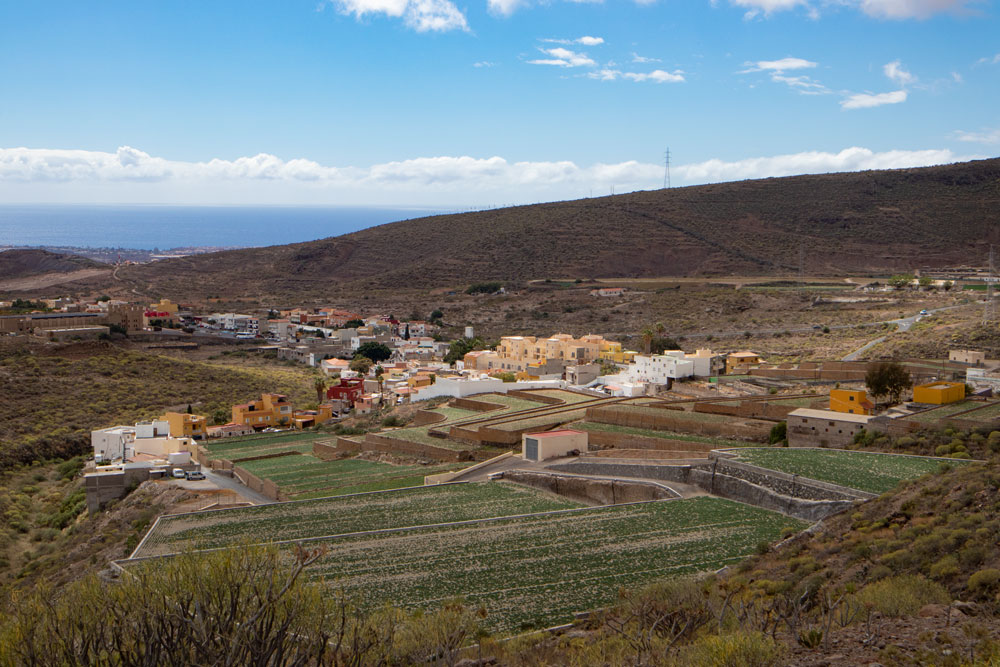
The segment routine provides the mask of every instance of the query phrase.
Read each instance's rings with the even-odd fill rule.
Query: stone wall
[[[280,501],[288,500],[288,498],[279,492],[278,486],[273,482],[269,480],[263,480],[242,467],[236,466],[233,469],[234,476],[242,483],[249,488],[273,500]]]
[[[708,452],[719,447],[716,445],[665,438],[640,436],[623,433],[600,431],[588,431],[590,448],[603,449],[609,448],[618,449],[640,449],[666,451],[687,451]]]
[[[731,475],[712,471],[711,467],[637,465],[617,463],[596,463],[579,461],[575,463],[552,465],[549,469],[586,475],[633,477],[679,482],[695,485],[713,495],[775,511],[809,521],[815,521],[852,507],[856,501],[841,499],[827,499],[821,500],[785,495],[774,490]],[[805,490],[804,483],[799,489]]]
[[[630,410],[612,405],[599,407],[587,408],[586,417],[588,421],[640,428],[686,432],[700,435],[730,437],[761,442],[767,442],[772,424],[766,422],[752,421],[715,422],[701,421],[686,416],[686,412],[674,410],[662,410],[663,414],[655,414]]]
[[[503,479],[547,491],[588,504],[607,505],[678,498],[678,494],[671,490],[653,483],[631,481],[592,479],[540,472],[514,470],[505,472]]]
[[[715,455],[712,465],[712,471],[745,480],[756,485],[768,488],[781,494],[793,497],[814,500],[857,500],[875,498],[875,494],[868,493],[846,487],[752,465],[742,462],[734,461]]]

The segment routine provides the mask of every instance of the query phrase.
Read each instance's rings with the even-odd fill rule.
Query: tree
[[[643,340],[645,354],[650,354],[652,342],[655,336],[654,331],[650,328],[646,327],[641,333],[641,336]]]
[[[356,354],[367,358],[374,362],[378,362],[388,360],[392,355],[392,351],[388,346],[374,341],[370,341],[361,345],[356,352]]]
[[[951,290],[954,285],[955,284],[951,281],[945,281],[942,283],[942,287],[946,292]]]
[[[898,290],[908,286],[911,284],[914,278],[913,274],[897,274],[890,277],[888,281],[887,281],[889,285]]]
[[[347,328],[347,329],[363,327],[365,323],[359,319],[351,319],[344,323],[343,328]]]
[[[373,361],[367,357],[359,354],[355,356],[353,360],[350,362],[349,369],[358,373],[363,376],[366,375],[373,365]]]
[[[438,320],[443,318],[443,311],[440,309],[436,309],[431,312],[429,320]]]
[[[323,403],[324,395],[325,391],[327,387],[327,379],[322,377],[318,377],[314,380],[313,387],[316,392],[317,396],[317,403]]]
[[[918,285],[923,288],[927,288],[931,286],[933,282],[931,278],[927,276],[921,276],[918,280]]]
[[[444,357],[445,362],[453,365],[457,361],[463,359],[468,352],[485,349],[485,342],[480,338],[476,337],[471,339],[465,338],[457,339],[450,344],[448,353]]]
[[[901,364],[894,362],[880,362],[869,365],[865,379],[866,387],[875,399],[877,407],[879,397],[886,396],[894,403],[898,402],[900,397],[905,390],[912,386],[912,380],[909,373]]]

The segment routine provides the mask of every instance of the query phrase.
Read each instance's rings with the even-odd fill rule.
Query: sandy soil
[[[112,269],[94,268],[68,272],[55,272],[20,278],[5,280],[0,280],[0,290],[16,292],[21,291],[32,291],[63,284],[112,274]]]

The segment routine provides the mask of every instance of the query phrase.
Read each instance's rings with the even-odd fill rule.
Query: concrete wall
[[[279,492],[278,486],[273,482],[269,480],[263,480],[242,467],[236,466],[233,469],[234,476],[242,483],[249,488],[273,500],[280,501],[288,500],[289,499]]]
[[[668,451],[708,452],[717,449],[717,445],[664,438],[640,436],[622,433],[595,431],[588,431],[591,449],[638,449]]]
[[[504,480],[544,490],[581,502],[598,505],[608,505],[678,498],[678,494],[667,488],[656,484],[633,481],[594,479],[540,472],[515,470],[505,472]]]
[[[856,501],[843,499],[817,500],[786,495],[767,487],[758,485],[746,480],[713,470],[709,467],[640,465],[613,463],[580,462],[554,465],[549,469],[578,474],[591,475],[635,477],[680,482],[695,485],[714,495],[786,514],[804,520],[815,521],[852,507]],[[806,484],[802,483],[801,489],[806,489]]]
[[[124,497],[130,487],[137,486],[150,478],[150,468],[130,468],[118,473],[97,473],[84,475],[87,505],[89,513],[97,513],[107,502]]]

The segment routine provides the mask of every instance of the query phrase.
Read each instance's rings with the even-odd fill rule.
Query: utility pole
[[[670,151],[669,146],[665,152],[665,164],[664,184],[663,186],[665,190],[671,187],[670,174]]]

